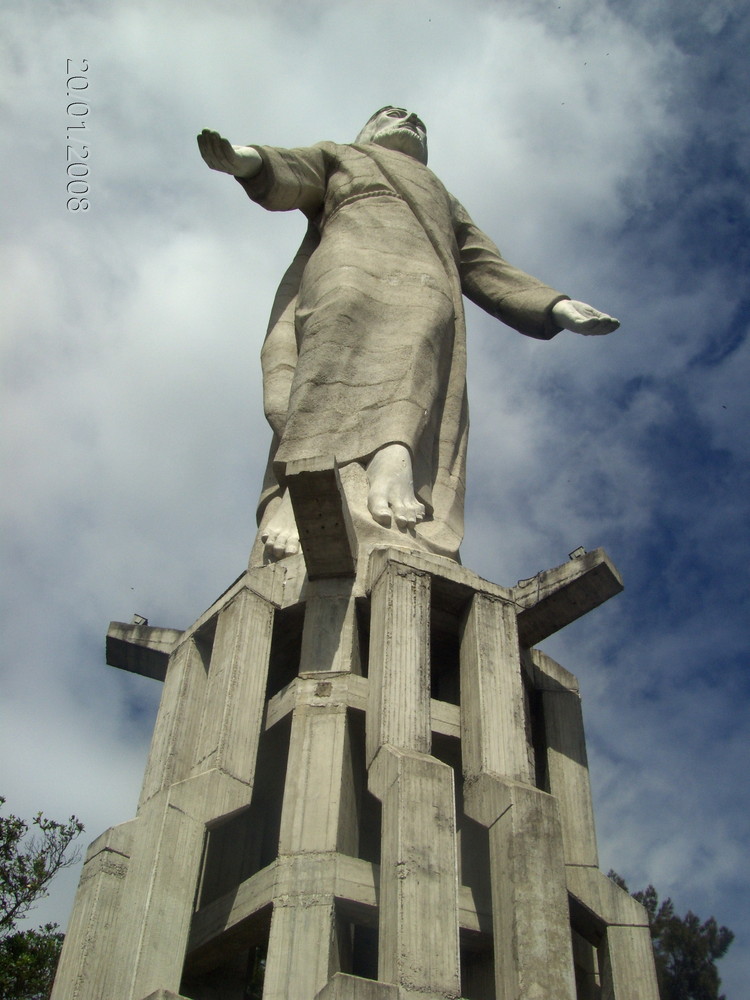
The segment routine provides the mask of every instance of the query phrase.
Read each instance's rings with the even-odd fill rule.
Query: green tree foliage
[[[59,871],[77,862],[80,853],[69,851],[71,843],[83,830],[83,824],[73,815],[65,824],[48,819],[39,812],[30,824],[14,815],[0,816],[0,1000],[46,1000],[50,991],[63,939],[55,924],[46,924],[36,929],[17,930],[18,921],[25,917],[37,901],[47,895],[50,882]],[[6,800],[0,796],[0,807]]]
[[[661,1000],[726,1000],[725,996],[719,994],[720,980],[715,962],[725,955],[734,937],[733,932],[724,926],[719,927],[713,916],[703,923],[691,910],[683,917],[676,916],[671,898],[666,898],[660,903],[655,889],[650,884],[645,890],[633,892],[632,896],[644,906],[648,914]],[[611,870],[608,875],[617,885],[629,892],[623,879]]]

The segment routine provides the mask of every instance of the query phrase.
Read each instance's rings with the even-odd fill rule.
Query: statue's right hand
[[[217,132],[205,128],[197,137],[198,146],[202,157],[208,166],[212,169],[227,173],[236,177],[249,178],[255,176],[260,170],[262,166],[262,160],[260,155],[254,148],[245,146],[234,146]]]

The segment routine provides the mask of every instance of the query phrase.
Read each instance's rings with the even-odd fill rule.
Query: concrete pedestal
[[[89,850],[52,998],[62,1000],[375,1000],[658,1000],[647,922],[643,908],[599,873],[581,711],[576,679],[533,646],[621,590],[620,579],[603,551],[592,552],[509,589],[490,583],[445,558],[387,548],[326,562],[319,547],[309,550],[317,568],[308,580],[301,556],[246,572],[186,632],[113,622],[108,635],[108,663],[163,681],[164,687],[137,816],[101,836]]]

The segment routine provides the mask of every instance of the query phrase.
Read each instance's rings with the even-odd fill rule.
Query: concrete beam
[[[181,630],[123,623],[114,621],[109,624],[106,639],[106,661],[108,665],[146,676],[164,682],[170,654],[183,634]]]
[[[359,923],[377,927],[378,888],[380,879],[379,865],[333,852],[326,852],[288,857],[277,860],[222,896],[198,910],[193,917],[188,948],[191,973],[204,971],[219,963],[224,952],[224,942],[244,940],[247,936],[247,929],[273,902],[273,898],[294,895],[304,877],[304,871],[313,868],[319,879],[318,888],[332,894],[339,902],[341,910]],[[491,913],[477,909],[475,896],[469,887],[463,886],[459,888],[459,928],[472,933],[486,932],[491,925]]]
[[[598,548],[557,567],[544,571],[527,580],[520,581],[511,591],[512,597],[518,608],[518,627],[520,644],[525,647],[533,646],[600,605],[623,590],[622,580],[617,570],[603,549]]]

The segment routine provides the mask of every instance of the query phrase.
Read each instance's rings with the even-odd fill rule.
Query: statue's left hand
[[[254,148],[245,146],[234,146],[217,132],[205,128],[197,138],[200,153],[207,165],[212,169],[227,173],[240,178],[250,178],[254,176],[260,171],[262,164],[261,156]]]
[[[554,305],[552,309],[552,315],[554,319],[562,328],[584,335],[603,335],[611,333],[619,327],[619,321],[615,318],[599,311],[586,303],[574,300],[562,300]]]

